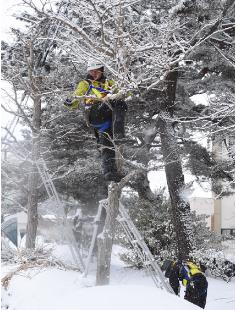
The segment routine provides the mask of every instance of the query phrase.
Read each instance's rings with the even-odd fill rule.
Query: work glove
[[[101,101],[105,103],[107,103],[110,99],[108,95],[104,96],[106,97],[101,98]]]
[[[70,107],[72,104],[72,100],[68,98],[64,101],[64,105],[68,107]]]
[[[195,288],[195,284],[194,281],[190,281],[189,284],[190,288],[193,289]]]

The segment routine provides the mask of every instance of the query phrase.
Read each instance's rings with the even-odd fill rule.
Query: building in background
[[[232,192],[227,195],[220,198],[215,193],[214,198],[214,205],[213,226],[212,224],[213,230],[219,234],[230,235],[235,236],[235,193]],[[229,161],[234,162],[235,156],[235,149],[234,151],[235,143],[235,137],[233,131],[231,135],[227,134],[216,134],[212,139],[212,150],[214,158],[218,161]],[[213,188],[215,186],[222,189],[222,193],[225,189],[230,191],[230,181],[218,181],[217,183],[213,184]]]

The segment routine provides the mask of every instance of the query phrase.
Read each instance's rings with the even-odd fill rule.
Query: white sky
[[[11,42],[14,40],[10,33],[10,28],[13,27],[18,28],[22,27],[22,22],[18,21],[15,17],[11,16],[15,13],[19,11],[24,8],[20,5],[21,1],[19,0],[2,0],[0,8],[0,33],[2,41]],[[14,104],[9,98],[5,92],[11,93],[11,88],[10,84],[5,81],[1,81],[1,87],[0,92],[1,100],[1,104],[8,108],[15,110]],[[1,127],[5,127],[9,125],[14,116],[1,108]],[[19,124],[15,131],[17,139],[21,137],[19,131]],[[1,136],[4,136],[6,132],[4,129],[1,129]]]
[[[10,27],[16,27],[16,28],[23,24],[21,22],[17,20],[12,16],[15,12],[19,11],[20,5],[19,7],[20,0],[2,0],[1,3],[0,9],[0,13],[1,39],[2,40],[8,41],[12,39],[10,33],[9,34]]]
[[[5,137],[6,133],[6,131],[3,127],[7,127],[15,137],[19,141],[22,137],[20,129],[24,127],[18,123],[15,127],[16,122],[16,118],[14,118],[14,114],[6,112],[1,106],[1,137]],[[11,85],[7,82],[5,81],[1,81],[1,90],[0,88],[1,104],[8,110],[13,111],[17,111],[17,108],[13,101],[9,96],[10,94],[10,97],[13,93]],[[18,93],[19,99],[21,95],[19,91]],[[14,127],[14,132],[13,130]]]

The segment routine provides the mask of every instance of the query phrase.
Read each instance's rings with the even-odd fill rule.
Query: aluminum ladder
[[[125,232],[128,239],[137,254],[141,260],[144,266],[148,272],[151,276],[157,288],[165,289],[168,292],[174,294],[174,293],[170,285],[167,281],[159,266],[149,249],[140,233],[134,224],[128,213],[125,208],[120,202],[119,209],[119,214],[117,219],[120,224]]]
[[[62,223],[64,230],[65,236],[68,242],[69,247],[74,261],[76,265],[81,271],[82,272],[84,272],[85,268],[85,266],[81,255],[79,250],[78,245],[74,236],[72,228],[68,223],[64,208],[61,201],[60,200],[57,192],[51,177],[49,173],[49,171],[43,158],[40,158],[40,159],[36,161],[36,165],[43,183],[47,192],[48,196],[51,200],[55,202],[62,216],[63,221]]]
[[[148,272],[151,276],[157,288],[165,289],[168,292],[174,294],[174,293],[170,285],[167,281],[159,266],[149,249],[140,233],[134,224],[128,213],[123,205],[119,202],[119,211],[118,215],[117,220],[123,229],[129,241],[133,247],[136,253],[143,263],[144,266]],[[90,261],[91,261],[92,254],[96,241],[97,234],[98,230],[98,224],[100,220],[101,216],[102,208],[106,208],[104,204],[99,206],[98,212],[94,222],[95,226],[93,233],[88,257],[87,258],[85,270],[84,275],[86,277],[88,273]]]

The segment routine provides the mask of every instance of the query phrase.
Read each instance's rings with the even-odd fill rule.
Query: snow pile
[[[91,285],[88,279],[83,279],[81,275],[72,271],[65,271],[52,269],[44,270],[35,269],[20,275],[13,277],[8,291],[3,290],[2,295],[4,303],[2,304],[3,309],[30,310],[50,310],[54,309],[59,310],[63,310],[67,309],[74,310],[112,310],[142,310],[148,307],[155,307],[160,310],[171,310],[175,307],[182,310],[196,310],[199,308],[184,300],[154,287],[137,285],[117,285],[94,287],[82,287]]]
[[[180,299],[173,295],[164,292],[159,289],[158,290],[154,288],[142,286],[107,286],[105,287],[95,287],[81,290],[77,295],[81,309],[92,310],[96,309],[99,310],[129,310],[133,309],[138,310],[142,310],[148,307],[154,308],[155,307],[161,310],[170,310],[176,307],[183,310],[197,310],[197,307],[185,301]],[[73,308],[73,304],[72,302],[70,306],[69,304],[70,309],[76,309],[76,307]],[[57,308],[58,310],[64,308]]]
[[[142,310],[146,309],[169,310],[177,309],[186,310],[197,310],[199,308],[183,299],[183,289],[180,298],[157,288],[153,285],[146,285],[144,279],[143,271],[137,269],[135,275],[136,284],[133,284],[134,278],[131,281],[129,276],[134,270],[129,269],[123,270],[123,277],[125,278],[121,285],[117,275],[113,278],[112,285],[98,287],[94,286],[95,280],[94,275],[89,275],[86,279],[78,272],[67,270],[61,270],[54,268],[45,268],[36,268],[20,272],[11,279],[8,289],[2,289],[2,310],[17,310],[83,310]],[[223,281],[208,278],[209,286],[206,310],[234,310],[234,282],[227,283]],[[15,268],[7,266],[1,269],[4,275]],[[122,266],[120,269],[116,268],[116,272],[122,276]]]
[[[126,264],[120,260],[120,255],[125,249],[116,245],[113,249],[111,261],[111,266],[110,285],[95,287],[96,263],[92,263],[86,278],[80,273],[73,270],[64,270],[53,267],[46,267],[42,266],[33,268],[23,269],[14,274],[8,285],[7,289],[2,288],[2,310],[87,310],[142,310],[146,309],[167,310],[179,309],[184,310],[197,310],[201,309],[183,299],[184,291],[183,286],[181,289],[181,297],[169,294],[163,290],[156,288],[151,276],[143,270],[128,268]],[[205,310],[234,310],[234,280],[228,283],[222,280],[214,279],[208,277],[208,291],[207,304]],[[20,264],[2,264],[2,277],[18,268]],[[63,252],[61,248],[55,250],[63,256]],[[70,257],[69,253],[64,252],[65,257]]]

